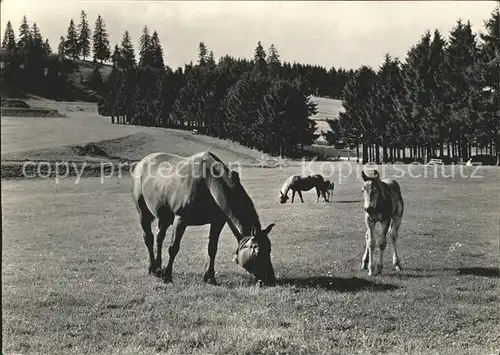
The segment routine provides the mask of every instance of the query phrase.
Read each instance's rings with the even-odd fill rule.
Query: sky
[[[217,58],[228,54],[238,58],[252,58],[258,40],[267,49],[273,43],[278,50],[282,61],[305,63],[338,68],[355,69],[363,65],[379,68],[385,52],[404,60],[408,49],[417,43],[424,31],[438,29],[446,38],[458,19],[470,21],[474,32],[484,31],[484,21],[489,18],[496,5],[495,1],[332,1],[281,1],[277,2],[251,1],[131,1],[109,0],[102,1],[88,0],[3,0],[1,6],[1,25],[2,37],[7,21],[11,21],[17,35],[22,16],[26,14],[29,24],[36,22],[44,37],[48,37],[53,50],[57,49],[60,36],[65,35],[71,17],[78,23],[81,10],[85,10],[92,30],[98,13],[104,18],[112,46],[118,43],[126,29],[131,34],[137,54],[138,40],[144,25],[158,32],[168,67],[175,68],[191,61],[196,62],[198,45],[202,40]]]

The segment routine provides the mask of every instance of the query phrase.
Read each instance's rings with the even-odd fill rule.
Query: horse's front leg
[[[300,198],[302,203],[304,203],[303,196],[302,197],[302,193],[299,189],[297,192]]]
[[[173,223],[173,228],[171,244],[169,247],[169,258],[167,266],[163,272],[163,278],[165,282],[172,282],[172,270],[174,261],[180,247],[180,242],[182,238],[184,232],[186,228],[186,224],[185,224],[180,216],[175,216]]]
[[[318,203],[320,198],[320,196],[321,194],[319,189],[317,188],[316,187],[317,197],[316,203]]]
[[[161,277],[162,271],[162,245],[166,235],[166,232],[171,223],[172,223],[171,220],[164,220],[160,219],[158,224],[159,230],[156,240],[157,244],[157,254],[155,263],[156,271],[155,269],[155,274],[157,277]]]
[[[220,234],[225,223],[226,222],[215,222],[211,224],[209,236],[208,251],[209,260],[205,270],[204,278],[204,282],[209,283],[207,284],[217,285],[214,268],[215,259],[218,247],[218,243]]]
[[[295,190],[292,190],[292,194],[291,203],[295,202],[294,201],[294,197],[296,192]]]
[[[375,223],[370,220],[368,214],[365,217],[365,222],[367,229],[365,236],[366,242],[365,248],[365,252],[363,256],[362,265],[363,270],[367,267],[368,271],[368,275],[371,276],[374,272],[373,254],[375,245],[374,232]]]

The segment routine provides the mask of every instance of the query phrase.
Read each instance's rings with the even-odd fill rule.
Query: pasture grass
[[[280,282],[276,288],[259,288],[244,270],[231,262],[236,242],[226,225],[221,236],[216,263],[218,287],[201,283],[206,260],[208,226],[187,228],[174,267],[174,283],[167,285],[147,274],[147,255],[130,191],[130,178],[109,178],[101,184],[99,178],[85,178],[75,185],[73,177],[56,184],[54,180],[2,181],[3,240],[2,259],[3,354],[58,353],[152,354],[270,354],[497,354],[500,348],[499,279],[499,169],[483,167],[478,169],[482,178],[399,178],[405,202],[405,212],[400,232],[399,249],[403,270],[398,274],[390,268],[391,253],[390,244],[386,252],[385,267],[381,276],[369,277],[359,267],[364,245],[364,229],[359,179],[353,176],[336,182],[333,203],[315,203],[315,192],[304,193],[305,203],[278,205],[278,190],[285,179],[298,169],[243,169],[242,182],[253,199],[263,224],[277,223],[271,234],[274,266]],[[167,241],[164,246],[164,263],[168,254]]]

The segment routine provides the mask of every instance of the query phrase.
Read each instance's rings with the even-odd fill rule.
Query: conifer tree
[[[147,25],[144,25],[142,33],[140,38],[139,53],[139,66],[144,67],[152,65],[153,61],[151,38]]]
[[[24,52],[28,51],[31,45],[31,33],[29,25],[26,16],[23,16],[22,22],[19,29],[19,33],[18,48],[23,52]]]
[[[476,65],[479,55],[479,51],[475,36],[472,31],[470,23],[463,24],[460,19],[450,33],[449,45],[446,50],[449,69],[447,73],[448,82],[450,87],[451,111],[452,131],[453,139],[457,146],[457,156],[465,161],[468,160],[468,143],[470,140],[473,128],[477,119],[477,112],[472,106],[471,100],[478,84],[476,73],[477,69]]]
[[[44,45],[44,49],[47,55],[53,54],[52,53],[52,49],[49,42],[48,38],[46,39],[45,40]]]
[[[65,43],[65,51],[66,55],[67,55],[74,60],[78,58],[79,53],[78,42],[78,36],[73,19],[71,19],[68,27],[67,32]]]
[[[120,50],[124,65],[125,68],[131,68],[135,67],[136,63],[135,54],[131,39],[131,38],[128,31],[125,31],[123,35],[121,43]]]
[[[276,76],[280,74],[280,70],[281,64],[279,57],[278,51],[274,45],[275,44],[271,44],[271,45],[268,52],[269,53],[267,57],[267,62],[269,66],[270,72],[272,75]]]
[[[202,66],[206,64],[208,59],[208,50],[203,41],[199,43],[198,52],[198,64]]]
[[[64,59],[65,54],[66,56],[65,45],[65,40],[63,36],[62,37],[61,35],[60,40],[58,47],[58,55],[60,59]]]
[[[212,69],[216,67],[216,64],[213,51],[211,49],[210,51],[207,60],[207,66]]]
[[[500,110],[498,109],[500,106],[500,9],[498,5],[491,14],[490,18],[485,23],[485,33],[480,34],[483,42],[481,49],[481,59],[482,87],[477,88],[480,92],[476,94],[480,97],[482,104],[479,110],[479,120],[478,124],[479,128],[476,134],[478,143],[481,148],[490,146],[490,153],[492,153],[491,143],[495,143],[497,165],[500,165]]]
[[[260,41],[258,41],[258,43],[254,53],[254,61],[257,68],[262,69],[266,66],[266,54]]]
[[[110,56],[110,45],[106,28],[105,23],[101,16],[99,14],[95,23],[95,28],[93,34],[93,50],[94,60],[100,60],[101,64],[104,60],[108,60]]]
[[[164,69],[165,67],[163,57],[163,51],[158,34],[155,30],[151,37],[151,51],[152,61],[151,66],[154,68],[160,69]]]
[[[16,47],[16,43],[15,34],[10,21],[8,21],[6,27],[4,35],[2,42],[2,49],[6,50],[11,53],[15,51]]]
[[[78,38],[77,42],[78,42],[79,55],[81,55],[84,61],[90,54],[91,50],[90,41],[91,33],[88,22],[86,13],[83,9],[80,16],[80,23],[78,26]]]

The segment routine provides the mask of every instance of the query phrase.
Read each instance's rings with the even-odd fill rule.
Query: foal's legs
[[[398,236],[398,232],[400,227],[401,221],[401,217],[399,216],[394,216],[393,219],[390,230],[390,234],[392,243],[393,253],[393,265],[396,271],[400,271],[401,269],[401,263],[399,257],[397,253],[397,248],[396,244]]]
[[[208,249],[209,261],[206,267],[204,278],[204,282],[211,284],[216,285],[214,266],[216,254],[217,253],[219,237],[225,222],[215,222],[211,224],[209,238]]]
[[[391,221],[389,218],[388,220],[381,222],[382,227],[382,231],[380,239],[378,241],[378,246],[380,251],[379,262],[377,265],[376,270],[376,274],[380,274],[382,272],[383,266],[384,251],[385,251],[387,244],[387,234]]]
[[[365,234],[366,243],[365,250],[362,261],[362,269],[368,268],[368,275],[372,275],[374,272],[373,254],[375,246],[374,231],[375,223],[371,222],[366,215],[365,219],[365,223],[367,227],[367,230]]]
[[[165,282],[172,282],[172,269],[175,258],[179,250],[180,244],[181,239],[186,228],[185,224],[179,216],[175,216],[173,223],[173,227],[171,243],[169,247],[169,258],[168,263],[166,268],[163,272],[163,278]]]

